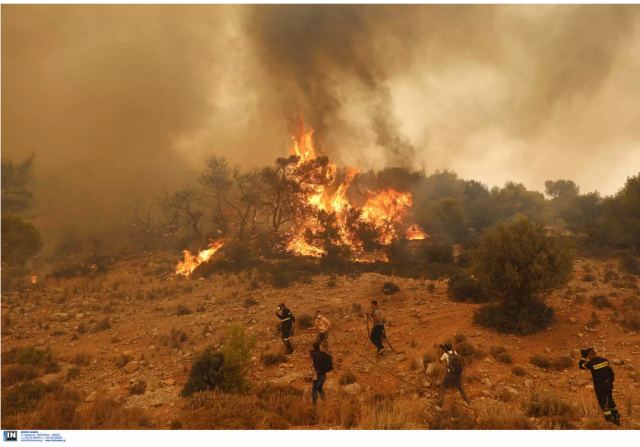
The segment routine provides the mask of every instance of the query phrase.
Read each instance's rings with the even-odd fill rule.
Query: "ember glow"
[[[220,250],[224,244],[224,240],[219,240],[212,242],[208,248],[201,251],[196,255],[192,254],[189,250],[183,250],[184,259],[177,264],[175,272],[177,275],[190,276],[195,269],[201,264],[210,260],[213,255]]]
[[[416,224],[412,224],[412,225],[408,227],[405,233],[405,236],[407,240],[423,240],[427,238],[429,236]]]

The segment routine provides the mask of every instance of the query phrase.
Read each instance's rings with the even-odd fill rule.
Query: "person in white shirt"
[[[444,392],[448,389],[453,388],[457,389],[466,403],[470,403],[462,384],[462,376],[463,364],[462,359],[449,343],[440,346],[443,352],[443,353],[439,360],[445,363],[447,370],[445,377],[440,388],[439,401],[442,402]]]
[[[321,345],[324,350],[328,350],[328,330],[331,325],[331,323],[328,318],[325,317],[320,310],[316,310],[315,326],[311,329],[318,331],[316,342]]]

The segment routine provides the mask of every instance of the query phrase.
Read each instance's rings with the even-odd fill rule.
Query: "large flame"
[[[183,253],[184,257],[183,261],[180,261],[176,267],[175,272],[177,275],[190,276],[195,269],[201,264],[211,259],[211,258],[224,244],[224,240],[219,240],[212,242],[208,248],[201,251],[196,255],[192,254],[189,250],[184,250]]]
[[[423,240],[427,238],[428,236],[424,230],[418,225],[416,224],[412,224],[412,225],[408,227],[405,233],[405,236],[407,240]]]
[[[401,192],[391,189],[370,193],[364,205],[359,208],[352,204],[347,195],[350,186],[359,172],[354,168],[347,168],[342,181],[336,188],[333,184],[338,170],[334,164],[329,163],[326,169],[326,183],[316,185],[308,195],[307,202],[314,209],[335,215],[341,245],[348,247],[354,254],[356,261],[371,262],[375,260],[386,260],[386,256],[378,255],[364,254],[360,243],[348,228],[347,216],[351,210],[360,210],[358,220],[375,228],[380,235],[378,243],[388,245],[398,236],[396,227],[401,224],[412,205],[412,195],[407,192]],[[297,255],[319,257],[326,253],[324,248],[313,244],[306,236],[321,230],[320,223],[311,218],[298,224],[287,247],[288,251]],[[317,158],[317,153],[313,139],[313,130],[305,130],[302,120],[298,131],[292,138],[291,153],[299,158],[292,169],[294,170]],[[413,240],[422,239],[426,236],[419,226],[413,224],[407,234]]]
[[[342,179],[339,184],[335,184],[338,177],[337,166],[326,159],[319,158],[314,142],[314,129],[305,129],[302,118],[297,130],[292,137],[290,152],[294,157],[287,167],[288,172],[300,185],[304,184],[303,193],[303,200],[311,211],[303,213],[304,221],[295,223],[289,230],[289,241],[285,249],[290,253],[302,256],[321,257],[327,252],[313,236],[323,232],[323,227],[319,217],[329,215],[337,230],[337,244],[349,250],[355,262],[367,262],[388,261],[386,256],[380,249],[376,252],[364,249],[364,243],[357,238],[353,228],[360,225],[373,229],[378,238],[377,245],[390,245],[398,236],[398,228],[406,228],[404,220],[412,205],[412,197],[410,193],[389,189],[369,193],[361,206],[353,205],[348,196],[349,189],[358,174],[358,170],[354,168],[346,168],[341,175]],[[178,263],[175,274],[189,276],[201,264],[208,261],[225,243],[222,239],[214,242],[206,249],[201,251],[196,255],[184,249],[184,260]],[[420,240],[426,238],[426,234],[417,224],[408,227],[403,236],[410,240]],[[313,181],[303,181],[310,170],[314,173]]]

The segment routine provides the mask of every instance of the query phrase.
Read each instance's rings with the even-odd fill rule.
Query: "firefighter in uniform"
[[[579,368],[585,370],[590,370],[592,374],[594,389],[599,405],[604,412],[605,421],[611,422],[620,426],[620,417],[613,398],[614,373],[607,359],[598,356],[593,348],[588,348],[581,351],[582,358],[579,362]]]
[[[287,354],[291,354],[293,351],[293,347],[290,341],[291,336],[293,331],[293,323],[295,322],[295,318],[291,311],[285,306],[285,303],[280,303],[278,306],[278,310],[275,315],[280,319],[281,336],[287,352]]]

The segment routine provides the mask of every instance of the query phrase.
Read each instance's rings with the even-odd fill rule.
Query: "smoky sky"
[[[541,190],[546,179],[571,178],[585,191],[615,192],[640,165],[640,7],[632,6],[322,5],[75,6],[3,5],[2,10],[2,157],[19,160],[36,153],[36,214],[40,226],[50,232],[127,223],[133,203],[148,203],[163,191],[196,182],[204,159],[215,154],[246,167],[261,166],[286,153],[292,130],[301,115],[316,132],[318,146],[337,162],[365,170],[397,165],[430,172],[450,168],[463,177],[481,180],[491,186],[513,180]]]

